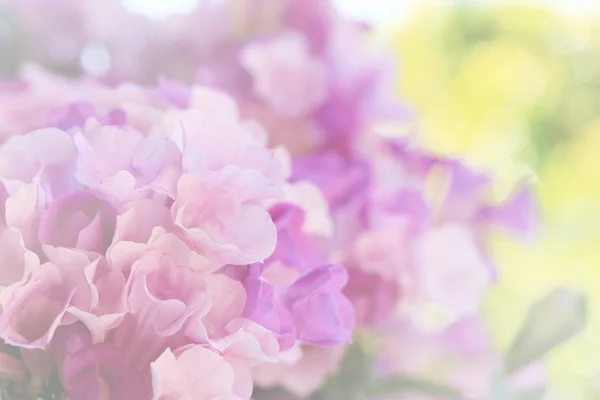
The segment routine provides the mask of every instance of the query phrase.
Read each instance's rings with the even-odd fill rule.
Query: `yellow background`
[[[435,151],[464,156],[483,167],[499,173],[498,196],[506,196],[508,188],[516,182],[526,180],[536,184],[543,215],[543,223],[535,240],[524,246],[504,237],[495,238],[494,255],[502,278],[486,300],[486,313],[500,348],[506,347],[524,317],[528,304],[558,285],[568,285],[585,291],[590,299],[589,325],[583,333],[550,354],[549,363],[553,398],[571,400],[600,398],[600,320],[597,316],[600,299],[600,13],[584,12],[576,7],[570,13],[547,6],[521,3],[463,4],[450,2],[425,4],[412,11],[400,27],[381,29],[385,38],[392,41],[400,63],[398,93],[417,109],[419,116],[419,133],[425,146]]]

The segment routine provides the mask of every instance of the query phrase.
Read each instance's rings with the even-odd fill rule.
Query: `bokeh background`
[[[549,365],[552,386],[548,398],[560,400],[600,399],[600,319],[598,315],[600,296],[600,2],[596,0],[515,1],[389,0],[336,0],[342,12],[375,25],[375,40],[391,46],[399,62],[397,93],[413,106],[418,115],[417,131],[423,145],[432,151],[466,157],[472,164],[494,171],[499,177],[496,196],[505,198],[516,181],[532,181],[537,187],[542,214],[542,224],[536,237],[527,244],[517,243],[503,237],[494,238],[494,255],[499,265],[501,279],[486,300],[486,314],[499,348],[506,348],[525,316],[528,305],[558,285],[566,285],[583,290],[589,297],[589,322],[585,331],[550,354]],[[0,75],[11,75],[18,65],[21,49],[15,39],[19,29],[0,18]],[[152,15],[183,10],[190,1],[182,0],[162,1],[140,0],[128,2],[135,8]]]
[[[397,91],[416,108],[420,115],[419,133],[425,145],[435,151],[466,156],[471,161],[498,173],[500,178],[497,196],[505,196],[506,189],[517,180],[532,180],[537,187],[542,211],[542,225],[536,238],[529,245],[517,244],[501,237],[495,239],[495,256],[500,266],[501,280],[488,297],[486,305],[487,318],[493,329],[498,346],[505,349],[526,312],[526,305],[557,285],[564,284],[583,290],[589,297],[589,322],[584,332],[549,355],[549,366],[553,389],[549,394],[552,399],[600,399],[600,319],[598,313],[600,292],[600,3],[510,1],[424,2],[412,6],[397,20],[379,20],[380,39],[392,42],[401,65]]]

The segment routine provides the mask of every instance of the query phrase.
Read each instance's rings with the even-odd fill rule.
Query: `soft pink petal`
[[[152,364],[153,400],[182,400],[192,397],[199,400],[211,400],[220,398],[239,399],[233,395],[234,375],[234,370],[221,356],[200,346],[193,346],[185,350],[177,357],[168,349]]]

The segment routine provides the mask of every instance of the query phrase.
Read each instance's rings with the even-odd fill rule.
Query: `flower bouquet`
[[[201,2],[192,13],[153,22],[112,2],[58,1],[44,17],[31,11],[48,3],[31,0],[13,3],[12,14],[31,35],[47,32],[36,45],[46,49],[55,34],[78,39],[60,70],[81,72],[80,77],[61,77],[29,63],[0,87],[0,194],[2,203],[0,245],[0,378],[2,399],[364,399],[490,398],[539,389],[544,382],[543,366],[534,363],[542,353],[579,330],[586,303],[578,294],[560,290],[536,305],[504,361],[494,348],[479,312],[484,294],[498,277],[486,245],[490,235],[501,228],[518,235],[530,234],[536,223],[535,197],[525,184],[501,203],[490,198],[493,176],[473,169],[462,161],[421,151],[414,130],[414,112],[393,97],[395,67],[386,53],[371,46],[367,26],[343,19],[326,0]],[[130,40],[133,33],[152,39],[135,48]],[[126,21],[127,29],[117,28],[113,21]],[[561,323],[548,325],[548,313]]]

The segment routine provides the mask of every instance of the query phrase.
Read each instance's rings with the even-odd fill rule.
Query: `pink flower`
[[[234,393],[235,371],[220,355],[200,346],[193,346],[184,350],[177,356],[168,349],[152,364],[152,372],[153,400],[182,400],[188,398],[192,398],[200,400],[234,400],[243,399]]]
[[[119,210],[119,214],[116,219],[116,225],[113,239],[113,243],[124,242],[148,243],[153,236],[154,228],[162,227],[166,230],[172,230],[173,228],[170,211],[167,205],[171,200],[167,197],[162,199],[138,199],[125,203]]]
[[[305,343],[317,345],[331,345],[351,342],[354,325],[354,310],[348,299],[341,293],[341,289],[346,285],[348,277],[346,270],[338,265],[325,265],[316,268],[299,279],[285,290],[282,295],[283,301],[292,316],[296,326],[299,340]]]
[[[276,111],[286,116],[293,117],[310,113],[325,100],[327,93],[327,73],[325,67],[320,60],[309,53],[308,45],[305,38],[301,35],[293,33],[288,33],[271,40],[248,44],[241,53],[241,63],[254,78],[254,90],[257,96],[266,102]]]
[[[297,206],[303,211],[304,216],[301,228],[304,233],[324,238],[333,236],[333,222],[330,215],[329,204],[318,186],[311,182],[300,180],[284,187],[285,195],[283,202],[288,202]]]
[[[0,143],[12,136],[24,134],[39,129],[48,127],[48,112],[57,105],[57,101],[71,102],[77,100],[79,93],[79,88],[73,85],[67,80],[51,74],[37,66],[26,64],[21,69],[19,79],[12,88],[0,90]]]
[[[116,210],[106,202],[97,198],[86,192],[77,192],[50,204],[44,213],[40,223],[38,236],[41,243],[56,246],[78,248],[103,254],[112,241],[115,228]]]
[[[251,394],[253,385],[249,375],[251,367],[276,362],[280,349],[278,342],[271,332],[260,325],[244,318],[237,318],[230,321],[225,328],[226,335],[219,339],[210,340],[211,346],[221,354],[240,374],[240,381],[236,383],[236,391],[247,396]]]
[[[302,272],[306,272],[315,267],[314,266],[324,262],[324,255],[317,242],[317,238],[304,232],[306,221],[305,214],[300,208],[282,203],[271,208],[270,213],[274,221],[277,228],[277,245],[269,260],[281,262],[288,267],[297,269]]]
[[[41,266],[32,277],[31,281],[15,292],[13,297],[0,316],[1,336],[7,343],[25,348],[47,348],[57,328],[61,325],[73,323],[76,319],[69,311],[73,310],[90,311],[97,302],[97,294],[90,281],[90,276],[93,272],[94,264],[85,254],[77,251],[58,248],[45,247],[45,251],[49,261]]]
[[[266,365],[254,369],[253,374],[255,381],[265,387],[270,387],[281,386],[291,393],[301,398],[307,398],[325,384],[326,380],[336,369],[343,356],[345,350],[345,346],[329,347],[297,346],[282,354],[278,364]]]
[[[113,347],[103,344],[93,344],[89,333],[82,324],[74,324],[67,327],[62,327],[57,331],[54,348],[56,363],[60,368],[60,377],[66,393],[69,398],[85,398],[102,400],[107,399],[124,400],[137,397],[151,397],[150,383],[151,377],[149,368],[138,370],[130,368],[123,360],[121,353]]]
[[[93,118],[97,120],[104,125],[125,125],[127,116],[123,110],[118,108],[112,109],[104,115],[98,112],[92,103],[82,102],[69,104],[65,106],[58,107],[50,111],[49,120],[49,125],[67,131],[73,128],[84,126],[88,119]]]
[[[17,183],[14,187],[11,183],[11,192],[5,202],[5,216],[6,226],[10,228],[14,228],[20,231],[24,241],[25,247],[34,251],[39,255],[41,251],[38,235],[38,231],[42,212],[45,208],[47,203],[47,196],[37,183],[23,184]]]
[[[525,235],[529,235],[534,232],[538,224],[538,207],[536,203],[535,195],[532,189],[525,187],[518,190],[508,199],[504,203],[494,206],[488,206],[481,209],[477,217],[480,220],[487,221],[491,224],[506,228],[517,234]]]
[[[357,325],[364,326],[376,326],[388,322],[390,317],[397,309],[403,291],[397,281],[384,279],[378,274],[366,272],[360,268],[350,265],[348,270],[349,280],[343,292],[352,303],[355,310]]]
[[[321,243],[333,234],[328,202],[313,182],[289,182],[291,163],[284,149],[269,150],[267,134],[256,122],[241,120],[236,103],[226,94],[195,86],[182,94],[125,84],[114,88],[83,80],[69,83],[72,92],[38,108],[47,124],[66,129],[45,128],[29,133],[18,131],[0,149],[0,197],[3,217],[0,221],[0,247],[5,255],[0,282],[0,337],[9,345],[19,348],[35,396],[49,395],[47,383],[55,371],[62,384],[53,395],[94,399],[143,397],[170,398],[196,396],[198,378],[191,378],[187,371],[167,372],[163,365],[189,365],[191,354],[214,358],[206,368],[232,372],[233,379],[207,398],[249,399],[253,389],[252,369],[278,361],[282,352],[304,342],[329,347],[350,341],[354,323],[352,306],[341,292],[348,279],[342,266],[328,264]],[[47,85],[50,89],[66,83],[46,76],[33,76],[20,94],[25,97],[45,93],[34,85]]]
[[[10,228],[3,231],[0,235],[0,305],[4,308],[8,305],[14,294],[19,288],[26,284],[33,274],[37,273],[40,265],[39,257],[33,252],[26,248],[20,231],[14,228]]]
[[[276,230],[269,214],[264,208],[255,203],[245,202],[227,187],[220,187],[209,183],[191,174],[185,174],[179,179],[177,198],[171,209],[173,219],[175,223],[196,246],[224,263],[245,264],[262,261],[268,257],[274,250],[276,241]]]
[[[477,311],[482,297],[491,282],[492,275],[473,235],[466,227],[458,225],[445,225],[425,233],[416,243],[416,262],[419,267],[417,271],[417,282],[422,299],[435,302],[441,304],[459,315],[471,314]]]
[[[136,368],[141,367],[154,359],[179,335],[183,335],[184,328],[190,323],[200,323],[200,329],[205,330],[199,320],[211,310],[211,299],[207,284],[207,275],[211,270],[207,268],[209,262],[201,256],[194,253],[174,236],[158,232],[147,245],[123,242],[116,243],[111,250],[109,258],[112,267],[127,277],[123,292],[124,305],[126,314],[122,322],[110,335],[108,342],[120,349],[125,361]]]
[[[244,289],[242,283],[224,274],[214,274],[207,277],[208,283],[207,287],[211,302],[211,308],[203,319],[203,324],[206,330],[206,335],[212,339],[220,339],[229,335],[228,324],[241,317],[247,300],[247,293]]]
[[[276,262],[263,269],[258,265],[251,265],[243,283],[249,296],[244,315],[273,332],[278,339],[282,349],[289,349],[295,340],[305,343],[323,346],[328,346],[351,342],[351,334],[354,328],[354,309],[342,291],[347,282],[347,274],[344,268],[338,265],[321,265],[301,275],[297,271]]]
[[[122,357],[119,350],[103,344],[94,344],[86,347],[67,357],[63,363],[64,383],[66,393],[72,398],[108,399],[123,400],[139,397],[147,398],[149,394],[148,371],[140,371],[133,369],[123,362]]]
[[[246,199],[261,199],[280,197],[280,187],[285,181],[284,171],[274,153],[266,148],[266,133],[256,124],[238,121],[238,112],[236,107],[231,105],[228,98],[223,98],[223,94],[203,89],[198,89],[193,92],[191,107],[203,107],[186,110],[173,116],[172,139],[183,146],[183,164],[186,172],[206,174],[213,182],[233,187]]]
[[[259,324],[270,331],[277,338],[281,350],[286,350],[292,347],[296,343],[297,337],[296,328],[291,315],[287,309],[279,300],[279,295],[276,287],[264,279],[260,277],[260,268],[257,266],[250,267],[248,275],[244,281],[244,285],[248,296],[246,301],[243,315],[247,318]]]
[[[74,178],[61,179],[72,167],[75,161],[76,151],[73,141],[68,133],[54,128],[45,128],[19,136],[12,136],[0,149],[0,178],[28,183],[36,180],[44,190],[50,198],[56,198],[71,191],[75,186]]]
[[[122,204],[134,195],[135,190],[151,183],[167,165],[177,161],[177,151],[173,144],[165,139],[151,138],[146,138],[140,133],[132,129],[110,126],[96,126],[86,130],[85,134],[76,133],[74,138],[79,154],[75,176],[79,182],[90,189],[97,195],[116,205]]]

